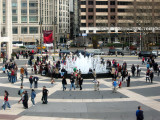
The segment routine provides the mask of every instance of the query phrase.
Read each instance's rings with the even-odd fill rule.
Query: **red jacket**
[[[11,71],[11,76],[14,76],[14,70]]]
[[[8,96],[5,96],[4,99],[4,101],[8,101]]]

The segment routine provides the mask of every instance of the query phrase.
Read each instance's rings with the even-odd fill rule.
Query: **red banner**
[[[43,31],[44,44],[45,43],[53,43],[53,36],[52,38],[53,32],[51,31]]]

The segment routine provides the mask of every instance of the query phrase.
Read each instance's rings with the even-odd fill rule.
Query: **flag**
[[[52,39],[53,33],[52,31],[43,31],[43,35],[44,43],[53,43],[53,37]]]

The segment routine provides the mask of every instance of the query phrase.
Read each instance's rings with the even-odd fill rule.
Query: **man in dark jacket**
[[[136,114],[137,120],[144,120],[143,112],[140,105],[139,107],[138,105],[138,111],[137,109]]]
[[[27,91],[24,92],[23,103],[24,109],[28,109],[28,95]]]
[[[32,89],[33,80],[33,76],[30,76],[29,80],[30,84],[30,88]]]
[[[43,86],[42,95],[42,104],[47,104],[49,102],[47,101],[48,93],[49,93],[47,89],[46,90],[46,86]]]

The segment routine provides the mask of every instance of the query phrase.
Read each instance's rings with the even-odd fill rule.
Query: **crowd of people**
[[[59,55],[59,59],[57,62],[53,56],[53,64],[49,60],[48,62],[49,57],[48,55],[44,56],[37,56],[35,60],[35,56],[27,51],[28,52],[20,52],[16,54],[16,59],[19,59],[20,54],[21,56],[22,54],[23,58],[28,59],[28,63],[24,65],[24,66],[20,68],[20,74],[21,84],[19,92],[18,90],[18,94],[20,97],[20,101],[19,99],[18,103],[23,102],[23,106],[26,110],[28,107],[28,99],[29,101],[28,91],[24,90],[23,87],[24,86],[23,81],[25,75],[28,80],[29,80],[31,92],[31,101],[33,106],[35,106],[35,101],[36,93],[34,89],[38,88],[38,85],[39,77],[37,77],[38,74],[43,76],[47,76],[51,77],[51,84],[55,84],[53,83],[59,78],[63,79],[62,80],[62,88],[64,92],[67,88],[67,82],[66,78],[68,77],[68,74],[65,68],[61,68],[61,63],[65,64],[67,55]],[[122,84],[126,84],[127,87],[130,87],[131,79],[133,77],[139,77],[141,76],[141,72],[142,70],[138,64],[136,65],[132,64],[130,69],[128,69],[127,62],[124,62],[120,65],[116,59],[104,61],[103,57],[101,63],[105,64],[106,61],[107,66],[111,68],[111,73],[113,89],[113,93],[117,93],[117,88],[122,88]],[[158,77],[159,76],[160,70],[160,66],[159,68],[157,61],[156,63],[153,57],[143,57],[142,60],[142,65],[146,66],[146,82],[150,82],[153,83],[154,74],[157,73]],[[8,62],[5,58],[4,61],[4,65],[2,68],[2,70],[4,74],[7,72],[9,83],[10,81],[13,85],[18,79],[17,75],[18,67],[16,63],[13,59]],[[82,90],[83,81],[81,70],[76,67],[74,67],[72,72],[70,76],[70,83],[69,90],[76,89]],[[95,91],[99,90],[100,85],[100,81],[98,81],[95,69],[89,69],[88,75],[90,75],[93,80],[93,86]],[[46,88],[46,86],[43,86],[42,95],[42,99],[41,99],[43,104],[47,104],[48,102],[47,97],[49,92]],[[10,109],[11,107],[8,100],[9,93],[6,90],[4,93],[4,102],[2,106],[2,107],[5,111],[6,108],[6,104]],[[143,112],[141,111],[141,107],[138,107],[138,109],[136,115],[142,117],[143,117]],[[30,65],[31,69],[31,73],[29,77],[28,65]]]

